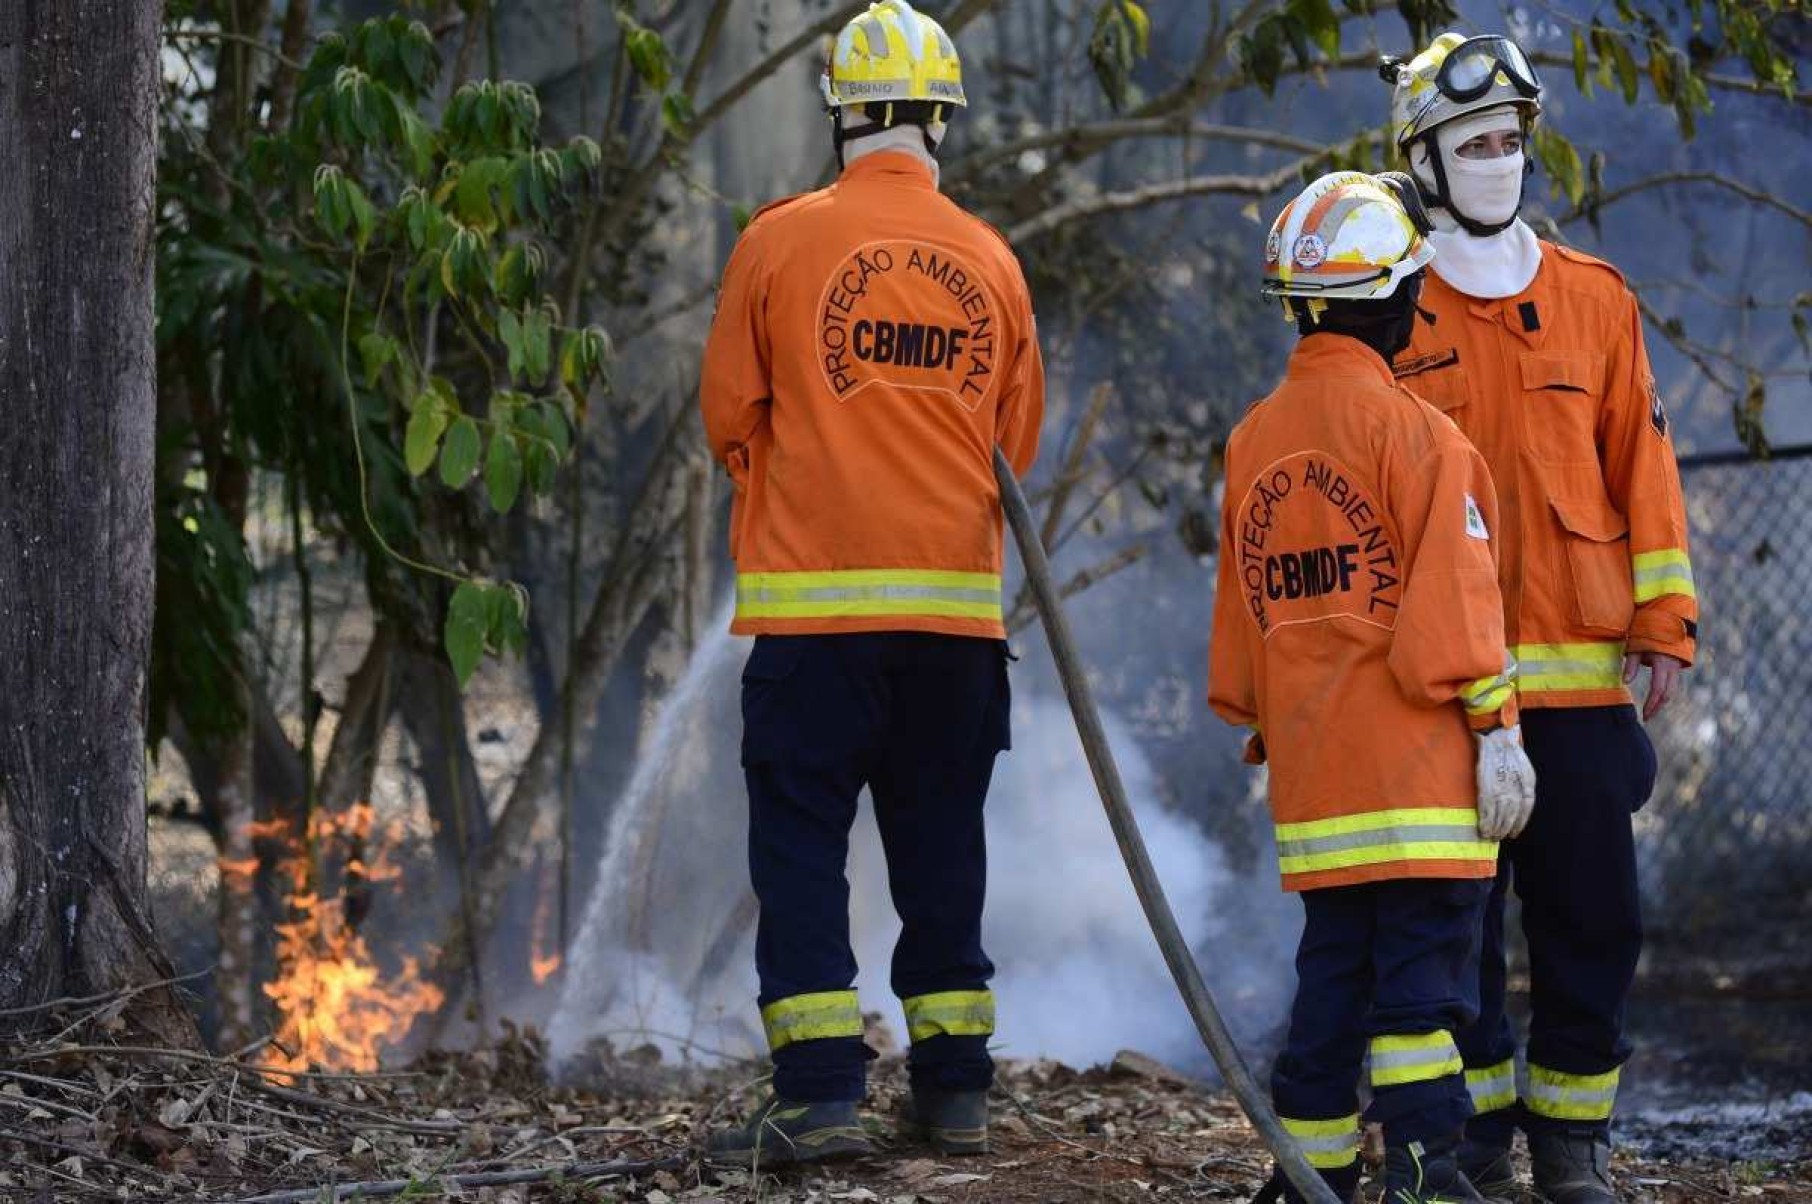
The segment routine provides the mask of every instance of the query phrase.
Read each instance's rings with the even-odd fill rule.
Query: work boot
[[[1462,1140],[1455,1153],[1460,1168],[1477,1192],[1488,1199],[1512,1201],[1517,1198],[1519,1189],[1509,1146],[1466,1140]]]
[[[1534,1183],[1538,1196],[1551,1204],[1616,1204],[1617,1199],[1609,1170],[1610,1148],[1607,1136],[1596,1129],[1561,1129],[1531,1133],[1529,1139]]]
[[[929,1088],[914,1088],[911,1097],[911,1121],[918,1135],[942,1154],[955,1156],[987,1154],[990,1149],[988,1137],[988,1099],[986,1091],[946,1091]]]
[[[1382,1204],[1487,1204],[1461,1170],[1456,1157],[1456,1141],[1416,1142],[1398,1146],[1387,1146],[1385,1160],[1385,1188]]]
[[[814,1102],[789,1101],[771,1095],[744,1125],[711,1134],[705,1152],[706,1161],[715,1165],[746,1167],[769,1166],[862,1156],[875,1153],[875,1144],[861,1126],[854,1101]]]

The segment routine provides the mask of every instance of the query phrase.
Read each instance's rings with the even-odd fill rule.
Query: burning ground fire
[[[384,1051],[400,1042],[417,1018],[438,1009],[445,997],[441,989],[422,978],[419,959],[405,956],[397,972],[386,974],[347,912],[350,892],[396,881],[402,872],[389,859],[402,838],[402,824],[396,821],[373,834],[376,819],[370,804],[361,802],[343,813],[312,815],[306,839],[298,841],[279,824],[261,826],[254,836],[284,841],[288,851],[278,866],[289,887],[289,920],[276,925],[278,977],[262,988],[278,1013],[278,1023],[265,1064],[277,1070],[301,1070],[314,1066],[345,1071],[376,1071]],[[345,861],[337,894],[323,895],[318,863],[329,855]]]

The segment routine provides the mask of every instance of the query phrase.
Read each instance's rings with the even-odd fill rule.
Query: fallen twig
[[[88,1056],[115,1056],[127,1059],[152,1059],[165,1058],[218,1067],[222,1069],[288,1078],[324,1081],[367,1082],[390,1079],[418,1079],[424,1077],[420,1072],[349,1072],[345,1073],[293,1070],[253,1063],[235,1062],[228,1059],[195,1051],[160,1047],[115,1045],[61,1045],[9,1051],[0,1056],[0,1063],[21,1064]]]
[[[458,1134],[467,1127],[465,1122],[454,1120],[445,1121],[396,1119],[374,1110],[328,1097],[267,1083],[254,1075],[246,1079],[247,1086],[260,1093],[297,1105],[354,1117],[368,1124],[401,1131],[427,1135],[442,1136]]]
[[[236,1204],[314,1204],[318,1201],[364,1200],[394,1196],[435,1183],[462,1188],[498,1186],[543,1182],[555,1179],[590,1179],[622,1177],[678,1168],[686,1163],[686,1157],[670,1156],[661,1159],[556,1165],[522,1170],[444,1175],[421,1179],[376,1181],[286,1190],[242,1199]]]

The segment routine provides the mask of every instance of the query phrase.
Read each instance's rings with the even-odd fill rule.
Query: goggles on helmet
[[[1454,48],[1440,64],[1434,82],[1441,93],[1456,102],[1464,103],[1485,95],[1492,87],[1496,76],[1501,71],[1513,89],[1523,96],[1534,100],[1542,90],[1538,75],[1522,49],[1508,38],[1493,35],[1470,38]]]

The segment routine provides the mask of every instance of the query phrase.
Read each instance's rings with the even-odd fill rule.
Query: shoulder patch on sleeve
[[[1489,534],[1480,509],[1473,495],[1468,492],[1465,496],[1465,532],[1468,537],[1480,540],[1489,540]]]
[[[1650,422],[1656,434],[1664,438],[1667,436],[1669,427],[1667,415],[1659,393],[1657,382],[1653,376],[1648,375],[1646,382],[1650,403]]]

